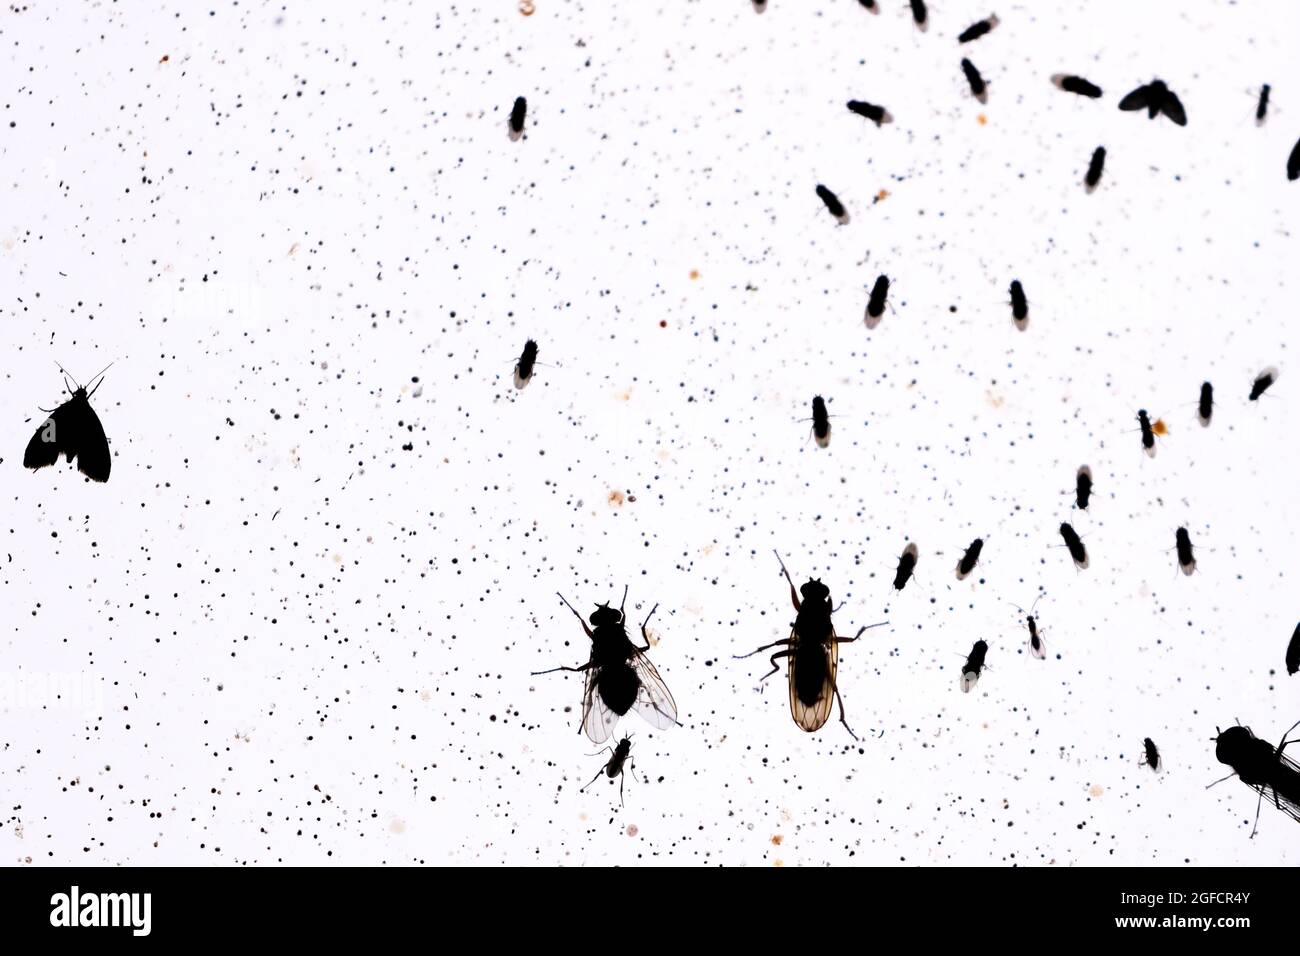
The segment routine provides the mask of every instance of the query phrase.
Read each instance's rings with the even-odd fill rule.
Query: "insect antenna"
[[[94,384],[89,393],[88,397],[92,396],[102,382],[102,377],[106,372],[115,363],[111,362],[101,371],[89,381]],[[99,382],[95,382],[98,378]]]

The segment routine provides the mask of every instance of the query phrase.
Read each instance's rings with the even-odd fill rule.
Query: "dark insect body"
[[[523,135],[527,106],[526,99],[522,96],[516,98],[512,108],[509,120],[509,136],[512,141],[518,141]]]
[[[1248,397],[1250,401],[1257,401],[1264,393],[1267,389],[1271,387],[1278,377],[1278,371],[1274,368],[1267,368],[1258,375],[1254,381]]]
[[[1257,125],[1263,125],[1266,118],[1271,89],[1270,84],[1263,84],[1260,90],[1255,117]]]
[[[634,762],[629,762],[631,743],[630,738],[624,736],[614,748],[605,748],[611,755],[608,761],[590,782],[582,788],[583,792],[604,774],[612,780],[616,777],[620,777],[620,806],[623,806],[624,782],[624,766],[626,762],[635,776],[635,769]]]
[[[816,193],[823,202],[829,212],[843,225],[849,223],[849,216],[843,205],[833,192],[820,183],[816,188]]]
[[[1071,75],[1057,74],[1052,77],[1052,82],[1061,90],[1089,98],[1100,98],[1103,90],[1084,78]]]
[[[988,648],[987,642],[978,639],[974,644],[964,664],[960,681],[961,690],[967,694],[977,683],[980,675],[985,665],[985,659]]]
[[[879,13],[876,0],[859,0],[860,5],[866,9],[874,13]]]
[[[1063,539],[1073,561],[1078,569],[1087,569],[1089,562],[1088,556],[1083,543],[1077,533],[1069,523],[1061,523],[1059,533]]]
[[[1046,651],[1045,644],[1040,635],[1034,616],[1030,613],[1026,618],[1026,622],[1030,636],[1030,647],[1031,655],[1037,659],[1045,659],[1046,655]]]
[[[879,323],[886,307],[890,281],[888,277],[882,274],[877,277],[872,288],[868,302],[864,321],[868,329],[874,329]]]
[[[854,638],[841,638],[836,635],[831,619],[832,605],[829,589],[818,579],[809,580],[797,593],[787,570],[777,553],[778,561],[789,585],[791,599],[797,613],[790,637],[762,646],[738,659],[776,647],[784,648],[769,657],[773,668],[761,679],[765,679],[779,670],[778,658],[787,658],[789,697],[792,717],[797,726],[809,733],[818,731],[829,717],[833,701],[838,702],[841,722],[853,738],[858,739],[848,724],[836,681],[839,644],[855,642],[868,627],[884,626],[879,624],[862,627]]]
[[[1300,178],[1300,140],[1298,140],[1292,150],[1288,157],[1287,164],[1287,177],[1289,181],[1294,181]]]
[[[914,543],[908,543],[899,559],[893,584],[894,588],[899,591],[903,590],[907,582],[913,575],[919,555],[917,547]]]
[[[958,43],[963,44],[972,42],[986,35],[999,24],[999,18],[995,15],[991,15],[986,19],[976,22],[964,30],[958,37]]]
[[[963,580],[971,573],[978,563],[984,543],[982,538],[975,538],[968,547],[957,565],[956,574],[958,580]]]
[[[928,22],[928,12],[926,4],[923,0],[909,0],[910,6],[914,21],[917,27],[923,31],[927,30]]]
[[[1233,774],[1259,794],[1255,821],[1250,837],[1257,833],[1260,808],[1267,791],[1271,790],[1275,807],[1300,823],[1300,765],[1285,755],[1284,750],[1290,744],[1300,741],[1286,739],[1299,725],[1293,725],[1276,748],[1267,742],[1254,736],[1248,727],[1238,725],[1219,732],[1216,738],[1216,759],[1233,769]]]
[[[1177,125],[1186,127],[1187,119],[1183,106],[1178,98],[1163,81],[1157,79],[1134,90],[1121,99],[1118,107],[1124,111],[1139,111],[1146,108],[1150,119],[1154,119],[1158,114],[1163,113]]]
[[[600,604],[590,617],[591,628],[563,596],[556,594],[577,617],[592,643],[591,655],[587,664],[577,667],[559,666],[533,675],[562,671],[585,672],[581,728],[594,743],[603,743],[608,740],[619,718],[634,710],[655,728],[664,729],[677,724],[675,702],[653,665],[645,655],[651,645],[646,627],[658,605],[653,608],[640,628],[646,643],[644,647],[636,647],[627,635],[623,605],[616,611],[607,604]]]
[[[1211,383],[1207,381],[1202,384],[1198,402],[1198,417],[1203,427],[1207,427],[1210,425],[1213,408],[1213,387]]]
[[[1148,766],[1154,771],[1158,773],[1162,770],[1162,760],[1158,751],[1157,747],[1150,737],[1144,738],[1144,755],[1142,763]]]
[[[1100,180],[1104,167],[1106,152],[1105,147],[1099,146],[1094,150],[1084,179],[1087,193],[1092,193],[1096,188]]]
[[[848,110],[875,123],[878,126],[894,121],[892,115],[882,106],[863,101],[851,100],[847,102]]]
[[[1192,575],[1197,567],[1189,534],[1186,527],[1179,527],[1176,531],[1176,549],[1179,565],[1185,575]]]
[[[1296,628],[1288,645],[1285,657],[1285,663],[1288,675],[1294,675],[1300,671],[1300,624],[1297,624]]]
[[[1155,435],[1148,414],[1145,409],[1139,409],[1137,417],[1140,426],[1142,446],[1148,456],[1154,458],[1156,454]]]
[[[538,345],[534,340],[528,339],[514,370],[514,384],[517,389],[523,389],[532,378],[538,353]]]
[[[987,85],[978,70],[968,58],[962,58],[961,67],[970,87],[973,96],[981,103],[987,103]]]
[[[1013,319],[1017,327],[1023,331],[1028,325],[1028,306],[1027,299],[1020,280],[1013,280],[1010,285],[1010,291]]]
[[[89,391],[78,384],[70,399],[52,411],[35,433],[27,445],[24,456],[24,466],[34,470],[55,464],[61,453],[70,464],[75,458],[78,470],[92,480],[106,483],[111,472],[111,455],[106,435],[98,417],[88,402],[102,382],[102,371],[98,377],[101,381]]]
[[[812,402],[813,422],[812,428],[814,437],[819,447],[824,448],[828,446],[831,435],[831,428],[825,402],[821,396],[815,396]]]
[[[1076,506],[1081,510],[1088,509],[1093,486],[1092,474],[1088,465],[1082,465],[1078,470],[1076,476]]]

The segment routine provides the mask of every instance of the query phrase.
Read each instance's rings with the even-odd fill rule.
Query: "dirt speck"
[[[689,275],[690,279],[694,280],[698,280],[700,276],[700,273],[698,269],[691,269]]]
[[[773,866],[779,868],[784,866],[784,861],[780,859],[773,860]]]
[[[533,15],[535,11],[535,3],[531,0],[520,0],[518,7],[520,14],[526,17]]]
[[[771,836],[771,843],[775,846],[780,846],[783,842],[783,835],[779,834]]]
[[[986,115],[982,113],[977,115],[977,122],[982,126],[987,125],[988,120]]]
[[[987,403],[994,408],[1001,408],[1005,403],[1005,398],[990,391],[986,391],[985,398]]]
[[[629,824],[626,829],[627,836],[632,837],[636,837],[639,832],[639,828],[634,824]]]
[[[1099,798],[1104,794],[1104,788],[1098,784],[1094,784],[1089,789],[1089,796],[1095,799]]]
[[[390,822],[389,827],[390,831],[395,834],[401,834],[405,832],[406,828],[405,822],[399,818],[395,818]]]
[[[609,491],[607,500],[610,505],[614,507],[620,507],[624,504],[626,497],[624,493],[616,489]]]

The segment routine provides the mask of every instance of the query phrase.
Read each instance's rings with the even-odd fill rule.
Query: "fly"
[[[534,340],[528,339],[514,370],[514,384],[517,389],[524,389],[532,378],[538,353],[538,345]]]
[[[968,547],[959,561],[956,568],[956,575],[958,580],[964,580],[972,571],[978,563],[984,543],[982,538],[975,538]]]
[[[1214,783],[1219,783],[1235,775],[1259,794],[1255,823],[1251,833],[1252,839],[1257,831],[1259,814],[1266,791],[1271,789],[1274,806],[1300,823],[1300,765],[1283,754],[1285,747],[1300,740],[1288,740],[1285,734],[1276,749],[1266,741],[1255,737],[1248,727],[1238,725],[1217,733],[1215,754],[1218,760],[1232,768],[1233,773]],[[1300,725],[1298,721],[1287,733],[1295,730]]]
[[[1088,465],[1081,465],[1076,474],[1076,506],[1081,510],[1088,510],[1093,484],[1092,474]]]
[[[1081,96],[1089,98],[1100,98],[1103,90],[1086,79],[1078,76],[1062,74],[1054,74],[1050,80],[1060,89]]]
[[[1154,771],[1158,773],[1162,770],[1162,759],[1156,745],[1150,737],[1144,738],[1144,755],[1142,763],[1148,766]]]
[[[1201,386],[1198,404],[1198,417],[1203,427],[1207,427],[1210,425],[1213,407],[1213,387],[1211,383],[1206,381]]]
[[[1186,527],[1179,527],[1175,534],[1177,556],[1180,567],[1185,575],[1192,575],[1197,567],[1193,552],[1193,548],[1188,531]]]
[[[872,288],[868,302],[864,321],[868,329],[873,329],[879,324],[886,306],[890,281],[888,277],[882,274],[877,277]]]
[[[509,119],[509,138],[513,141],[518,141],[523,135],[527,106],[526,99],[520,95],[514,102]]]
[[[849,216],[845,208],[836,195],[824,185],[820,184],[816,186],[816,193],[823,202],[830,213],[838,220],[841,225],[846,225],[849,221]]]
[[[1089,564],[1088,556],[1084,545],[1077,533],[1070,524],[1064,522],[1060,525],[1059,532],[1077,568],[1081,570],[1088,568]]]
[[[1137,416],[1140,428],[1142,446],[1148,456],[1154,458],[1156,454],[1155,434],[1146,409],[1139,409]]]
[[[1026,296],[1021,282],[1017,279],[1012,281],[1010,285],[1010,291],[1013,320],[1018,329],[1023,331],[1028,325],[1028,305]]]
[[[1279,374],[1277,369],[1270,367],[1262,371],[1255,379],[1248,397],[1250,401],[1257,401],[1264,393],[1269,388],[1273,385]]]
[[[1085,177],[1085,186],[1088,193],[1094,192],[1100,180],[1103,171],[1106,155],[1106,150],[1104,146],[1098,146],[1092,155]]]
[[[963,58],[961,62],[961,67],[970,87],[972,95],[981,103],[987,103],[987,85],[979,71],[969,59]]]
[[[603,773],[612,781],[615,777],[620,777],[620,806],[623,806],[624,768],[625,762],[635,777],[635,770],[634,761],[629,760],[631,745],[630,737],[623,737],[614,748],[605,747],[605,751],[611,754],[609,760],[589,783],[579,791],[584,791],[598,780]]]
[[[971,42],[984,36],[997,26],[1000,21],[995,14],[973,24],[964,30],[958,37],[958,43],[963,44]]]
[[[882,106],[864,101],[852,100],[847,102],[848,110],[874,123],[879,127],[883,124],[891,123],[893,119],[892,115]]]
[[[967,693],[976,686],[980,675],[985,665],[985,659],[988,648],[987,643],[983,640],[976,640],[963,666],[960,685],[963,692]]]
[[[894,588],[899,591],[903,590],[908,580],[913,576],[919,555],[917,546],[913,543],[909,542],[905,547],[899,559],[893,584]]]
[[[1263,84],[1260,90],[1255,117],[1257,126],[1262,126],[1265,121],[1270,98],[1271,86],[1268,84]]]

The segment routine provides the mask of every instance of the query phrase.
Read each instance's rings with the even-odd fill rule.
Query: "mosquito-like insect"
[[[562,666],[539,672],[533,676],[560,671],[585,672],[581,728],[595,744],[608,740],[619,718],[634,710],[654,727],[664,729],[677,724],[675,701],[645,652],[651,647],[646,627],[658,605],[652,608],[640,630],[647,644],[637,648],[627,636],[624,611],[627,592],[626,586],[622,604],[617,610],[600,603],[590,617],[590,629],[582,617],[562,595],[556,594],[578,618],[585,632],[592,642],[591,656],[587,664],[577,667]]]
[[[1029,317],[1028,312],[1028,302],[1021,282],[1017,279],[1012,281],[1010,285],[1010,291],[1013,319],[1017,328],[1022,331],[1027,327]]]
[[[819,183],[816,188],[817,195],[823,202],[827,209],[838,221],[842,225],[846,225],[849,221],[849,216],[844,206],[835,194],[829,188]]]
[[[1100,98],[1102,94],[1101,88],[1082,77],[1064,74],[1056,74],[1051,77],[1051,81],[1061,90],[1089,98]]]
[[[1254,736],[1249,727],[1237,725],[1218,732],[1216,739],[1216,759],[1232,768],[1233,773],[1209,785],[1211,787],[1234,776],[1258,792],[1257,810],[1251,837],[1257,832],[1259,813],[1266,790],[1272,790],[1272,798],[1276,807],[1300,823],[1300,765],[1283,754],[1289,744],[1300,742],[1300,738],[1288,741],[1287,736],[1300,725],[1298,721],[1284,735],[1276,749],[1268,742]]]
[[[1178,98],[1163,81],[1156,79],[1150,83],[1139,87],[1122,98],[1118,107],[1124,111],[1139,111],[1146,108],[1150,120],[1162,112],[1175,123],[1180,126],[1187,126],[1187,118],[1183,106]]]
[[[606,747],[604,752],[608,752],[611,756],[607,762],[589,783],[582,788],[580,792],[584,791],[598,780],[603,773],[612,780],[616,777],[620,777],[620,806],[623,806],[624,780],[624,768],[625,762],[636,777],[634,761],[629,760],[631,745],[630,737],[624,736],[614,748]]]
[[[1201,385],[1198,403],[1198,417],[1203,427],[1207,427],[1210,425],[1213,408],[1213,387],[1211,383],[1207,381]]]
[[[769,657],[773,669],[763,676],[764,680],[779,670],[778,658],[787,658],[790,708],[794,722],[806,732],[817,732],[829,717],[833,700],[838,703],[841,722],[856,741],[857,736],[848,725],[842,700],[837,686],[838,644],[855,642],[866,629],[882,626],[887,622],[862,627],[853,638],[838,638],[831,620],[832,604],[829,588],[818,579],[811,579],[796,592],[792,579],[777,552],[778,561],[789,585],[791,599],[797,613],[790,637],[758,648],[748,654],[736,656],[741,659],[775,647],[783,648]]]
[[[863,101],[849,100],[846,107],[852,112],[869,120],[879,127],[883,124],[891,123],[893,119],[892,115],[882,106]]]
[[[1144,738],[1144,755],[1141,763],[1149,767],[1158,774],[1162,769],[1163,763],[1157,747],[1150,737]]]
[[[995,14],[990,16],[971,25],[959,34],[957,41],[961,44],[972,42],[984,36],[997,26],[1000,21]]]
[[[1040,660],[1045,659],[1046,655],[1045,643],[1043,639],[1034,616],[1034,611],[1039,600],[1041,600],[1042,593],[1036,599],[1029,612],[1025,612],[1016,604],[1017,609],[1026,614],[1026,623],[1030,637],[1029,642],[1030,652],[1033,657]]]
[[[971,573],[978,563],[984,543],[983,538],[976,538],[970,544],[959,561],[956,568],[956,575],[958,580],[963,580]]]
[[[975,642],[963,666],[960,684],[963,693],[967,693],[976,686],[980,675],[985,665],[985,659],[988,648],[987,643],[982,639]]]
[[[1104,146],[1098,146],[1092,155],[1084,180],[1087,193],[1094,192],[1100,180],[1103,171],[1106,155],[1106,150]]]

